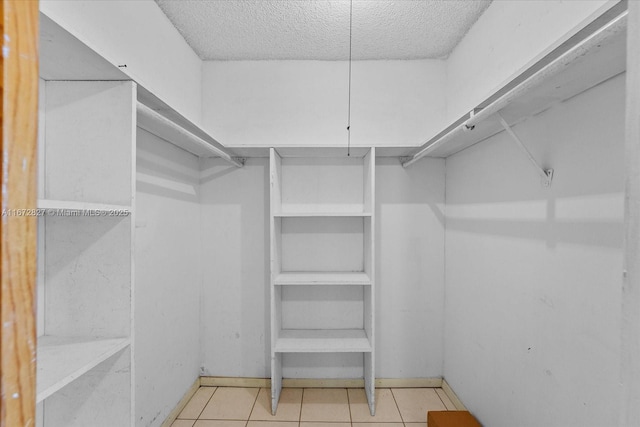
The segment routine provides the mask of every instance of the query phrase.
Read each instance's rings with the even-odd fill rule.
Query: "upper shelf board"
[[[259,147],[243,145],[236,145],[230,144],[226,146],[240,157],[245,158],[269,158],[269,147]],[[413,146],[383,147],[376,147],[376,157],[406,157],[413,154],[419,146]],[[316,146],[306,148],[309,149],[319,149],[317,150],[327,149],[333,152],[329,157],[341,157],[347,155],[347,146],[338,147],[334,145],[327,145],[326,147]],[[287,146],[278,146],[274,146],[278,152],[286,152],[294,147]],[[367,148],[351,146],[351,154],[354,155],[354,149],[369,149]]]
[[[39,39],[40,52],[39,63],[39,76],[45,80],[131,80],[128,76],[94,51],[88,48],[85,44],[45,15],[40,12],[39,27],[40,34]]]
[[[356,212],[324,211],[316,210],[318,211],[294,211],[276,212],[272,215],[275,217],[290,217],[294,218],[301,217],[371,217],[373,213],[369,212]]]
[[[346,146],[332,146],[320,147],[316,146],[308,147],[299,146],[295,147],[275,147],[276,151],[281,158],[316,158],[320,157],[331,158],[339,158],[343,157],[362,158],[366,156],[370,151],[371,147],[351,147],[349,151],[348,151]]]
[[[610,79],[626,71],[626,30],[614,35],[586,53],[565,67],[558,73],[546,79],[541,83],[519,97],[499,112],[505,120],[512,126],[519,123]],[[498,118],[494,115],[477,124],[473,130],[458,133],[450,140],[431,151],[427,156],[445,158],[486,139],[504,130]],[[470,113],[461,118],[419,148],[426,148],[440,136],[461,125],[470,117]],[[508,88],[511,84],[506,84],[504,88],[496,91],[488,100],[480,104],[474,111],[479,111]],[[541,67],[537,63],[528,68]]]

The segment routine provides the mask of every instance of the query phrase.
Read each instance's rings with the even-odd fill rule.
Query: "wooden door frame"
[[[1,185],[0,254],[0,427],[35,426],[36,364],[36,322],[35,299],[36,255],[37,140],[38,94],[38,27],[39,13],[37,0],[0,0],[0,27],[2,31],[1,79],[2,105],[0,112],[2,130],[0,176]]]

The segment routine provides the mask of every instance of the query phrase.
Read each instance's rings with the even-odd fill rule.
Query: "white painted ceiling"
[[[156,0],[159,6],[202,60],[265,60],[288,59],[343,60],[349,57],[349,0]],[[353,0],[352,54],[354,60],[375,59],[403,59],[446,58],[488,6],[492,0]]]

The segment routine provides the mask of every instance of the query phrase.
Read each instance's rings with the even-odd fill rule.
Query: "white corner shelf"
[[[274,280],[274,284],[280,286],[307,286],[311,285],[320,286],[345,285],[364,286],[371,285],[371,279],[369,275],[363,272],[281,272]]]
[[[37,356],[38,360],[37,369],[37,394],[36,401],[40,402],[122,350],[130,345],[130,338],[95,339],[84,337],[61,337],[44,335],[38,338]]]
[[[131,213],[131,206],[125,205],[104,204],[98,203],[60,200],[44,199],[39,199],[37,202],[38,209],[51,210],[61,210],[76,213],[91,211],[98,213],[107,214],[115,212]]]
[[[313,330],[291,329],[279,330],[278,338],[274,347],[274,352],[295,353],[330,353],[361,352],[365,353],[374,351],[372,345],[365,331],[360,329],[328,330]]]

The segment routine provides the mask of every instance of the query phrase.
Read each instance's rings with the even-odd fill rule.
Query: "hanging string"
[[[351,99],[352,61],[352,12],[353,0],[350,0],[350,6],[349,37],[349,58],[348,79],[349,77],[348,86],[348,123],[347,127],[348,135],[348,147],[347,156],[350,156],[350,138],[351,116]]]

